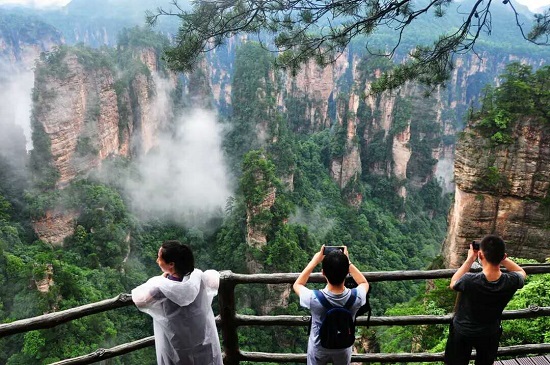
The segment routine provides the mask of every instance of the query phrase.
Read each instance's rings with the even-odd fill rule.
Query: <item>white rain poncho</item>
[[[174,281],[162,276],[153,277],[143,284],[132,290],[132,299],[139,309],[153,317],[154,327],[155,345],[158,365],[223,365],[220,345],[211,304],[219,285],[219,272],[212,270],[202,271],[196,268],[190,275],[185,277],[182,282]]]

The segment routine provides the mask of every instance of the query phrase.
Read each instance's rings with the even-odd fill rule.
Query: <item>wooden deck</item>
[[[550,365],[550,356],[534,356],[536,357],[522,358],[513,359],[497,361],[493,364],[496,365]]]

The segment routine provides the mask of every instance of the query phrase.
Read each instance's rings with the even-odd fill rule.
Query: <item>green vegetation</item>
[[[227,106],[224,122],[229,130],[223,144],[238,185],[232,198],[228,201],[223,219],[216,218],[209,230],[158,221],[143,221],[132,213],[117,178],[135,172],[134,162],[120,159],[103,162],[116,167],[109,184],[81,177],[59,190],[54,189],[58,177],[50,151],[50,142],[41,124],[33,118],[33,149],[29,165],[36,183],[27,191],[10,191],[11,179],[0,173],[0,320],[5,322],[88,303],[126,292],[159,272],[154,260],[161,241],[174,238],[190,244],[197,255],[197,267],[238,272],[298,272],[322,244],[348,245],[352,261],[363,271],[424,269],[436,262],[446,230],[446,215],[451,202],[434,177],[432,151],[439,145],[442,132],[435,120],[433,101],[421,98],[422,90],[412,95],[396,97],[391,129],[379,128],[382,112],[379,108],[380,96],[370,105],[362,97],[356,114],[349,112],[347,95],[331,95],[327,112],[333,125],[328,129],[311,128],[303,113],[309,98],[291,98],[282,111],[275,100],[281,84],[273,67],[273,57],[257,43],[249,42],[238,47],[232,75],[232,106]],[[0,363],[12,365],[49,363],[152,335],[150,318],[130,307],[62,325],[52,330],[44,330],[13,336],[0,344]],[[64,58],[71,53],[91,72],[119,70],[114,83],[119,113],[120,141],[136,117],[138,99],[132,81],[153,77],[137,55],[142,47],[160,50],[166,39],[136,27],[121,34],[117,51],[64,46],[41,59],[48,66],[36,74],[40,82],[49,77],[64,77]],[[542,118],[547,95],[543,86],[544,74],[529,75],[519,69],[506,79],[507,94],[496,89],[486,94],[487,104],[480,113],[487,121],[488,137],[508,131],[515,115],[530,110]],[[426,282],[394,282],[374,284],[371,301],[375,314],[440,314],[450,312],[454,298],[446,280],[436,280],[426,289]],[[380,351],[441,351],[447,326],[391,328],[365,331],[363,335]],[[242,328],[239,340],[243,350],[304,352],[307,340],[305,329],[285,328]],[[283,292],[258,285],[236,287],[237,308],[241,314],[306,314],[292,293],[285,308],[265,305],[280,302]],[[75,214],[74,232],[58,247],[40,241],[31,228],[31,221],[54,209]],[[361,150],[361,173],[342,190],[329,174],[332,161],[348,155],[351,145]],[[398,179],[392,176],[393,138],[410,130],[408,179]],[[93,125],[101,109],[91,99],[86,115],[91,130],[77,141],[77,151],[83,157],[95,152]],[[362,84],[375,78],[378,71],[391,70],[392,64],[365,57],[358,65]],[[154,362],[154,350],[150,348],[112,360],[110,364],[149,364]],[[511,104],[512,85],[537,91],[539,96],[522,95],[521,101],[532,100],[532,109],[518,109]],[[543,282],[533,278],[515,305],[519,307],[534,300],[536,292],[546,299]],[[253,246],[246,241],[250,223],[266,237],[266,243]],[[527,338],[548,340],[548,322],[541,321]],[[485,181],[491,187],[506,184],[494,168],[489,168]],[[357,138],[347,141],[347,126],[353,120],[357,126]],[[338,84],[346,93],[352,91],[349,73]],[[188,82],[200,86],[204,76],[197,72]],[[273,192],[275,201],[258,208]],[[359,197],[355,206],[348,203],[351,193]],[[37,290],[38,283],[47,284],[44,292]],[[512,343],[522,332],[513,332]],[[529,331],[528,325],[521,324],[521,331]],[[48,107],[35,102],[35,109]],[[398,193],[405,187],[407,198]]]
[[[504,346],[509,345],[535,343],[547,343],[550,339],[550,318],[546,317],[538,317],[540,318],[508,321],[503,323],[503,337],[501,342]],[[547,306],[550,300],[550,288],[547,281],[550,280],[550,274],[532,275],[527,278],[525,285],[512,299],[506,308],[511,310],[528,308],[532,306],[538,307]],[[523,263],[535,263],[532,261],[522,260]]]
[[[44,129],[43,125],[36,119],[38,111],[37,110],[41,106],[34,104],[31,117],[31,122],[33,145],[33,149],[30,155],[30,170],[33,172],[34,186],[41,190],[52,189],[55,185],[59,176],[59,173],[53,164],[53,158],[51,152],[51,143],[49,138]],[[36,88],[33,92],[33,95],[37,93]]]
[[[486,170],[483,175],[477,183],[478,187],[483,190],[488,190],[497,193],[505,192],[510,188],[510,184],[505,176],[500,173],[498,168],[494,166],[489,166]]]
[[[35,74],[35,78],[37,82],[37,85],[42,85],[46,83],[46,78],[50,77],[62,79],[68,76],[69,70],[66,63],[63,61],[68,54],[70,47],[62,45],[53,49],[51,52],[43,53],[40,56],[40,62],[43,62],[44,67],[39,68]]]
[[[477,121],[474,126],[492,141],[493,145],[509,144],[513,142],[512,130],[519,121],[530,118],[547,122],[550,118],[550,86],[549,82],[550,76],[550,67],[545,66],[533,72],[531,66],[518,63],[511,63],[506,67],[506,71],[501,76],[501,85],[495,88],[489,86],[485,89],[480,110],[472,115],[471,119]]]
[[[250,42],[245,44],[236,51],[235,66],[233,76],[231,98],[232,102],[231,129],[227,135],[224,147],[228,152],[233,171],[238,171],[242,160],[247,151],[253,149],[259,149],[266,141],[261,140],[267,131],[265,129],[275,117],[274,112],[275,102],[272,91],[273,84],[271,83],[269,74],[272,60],[269,54],[258,44]]]
[[[431,325],[424,326],[381,327],[376,330],[376,336],[380,345],[380,352],[396,353],[403,352],[443,352],[448,330],[448,325]],[[456,293],[449,288],[449,280],[435,280],[427,284],[424,292],[418,295],[407,303],[399,304],[394,307],[387,310],[385,315],[392,316],[421,315],[444,315],[452,312],[456,297]]]

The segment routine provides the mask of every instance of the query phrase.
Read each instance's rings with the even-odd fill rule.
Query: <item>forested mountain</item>
[[[421,269],[457,262],[462,244],[491,231],[481,224],[474,231],[449,230],[447,219],[456,180],[459,193],[470,197],[479,215],[464,216],[456,198],[451,220],[456,227],[485,221],[488,216],[509,217],[509,209],[484,210],[486,200],[524,200],[533,215],[525,213],[520,224],[536,226],[536,238],[548,238],[545,216],[549,183],[547,161],[548,83],[547,52],[519,46],[501,31],[493,44],[486,42],[476,55],[461,57],[448,85],[427,96],[424,87],[411,83],[396,92],[370,95],[370,85],[393,63],[373,57],[356,43],[332,66],[323,69],[309,63],[296,76],[273,67],[273,55],[251,39],[237,38],[204,59],[192,74],[178,74],[168,70],[161,56],[169,38],[152,30],[134,26],[140,17],[138,7],[150,3],[103,1],[74,1],[61,11],[45,13],[10,8],[1,26],[2,60],[18,66],[21,49],[48,51],[36,58],[32,92],[28,87],[30,142],[9,112],[14,104],[1,104],[0,173],[0,320],[9,321],[73,307],[125,293],[159,271],[154,261],[161,241],[174,238],[190,244],[197,255],[198,267],[247,273],[299,272],[321,244],[347,245],[357,266],[363,271]],[[151,335],[149,318],[128,307],[46,330],[11,336],[0,343],[0,364],[45,364]],[[453,298],[442,289],[429,292],[424,302],[424,284],[387,283],[374,286],[371,300],[376,314],[404,308],[413,312],[435,312],[450,309]],[[250,314],[304,313],[287,287],[269,291],[256,287],[237,289],[238,312]],[[241,345],[245,350],[304,352],[307,339],[304,331],[295,329],[246,329],[242,330]],[[387,344],[408,334],[365,331],[362,351],[401,350],[410,343]],[[515,252],[536,259],[549,247],[513,234],[505,238],[526,248]],[[112,364],[149,364],[154,361],[152,348],[111,360]],[[435,349],[443,329],[426,334],[418,348]],[[459,139],[457,174],[453,182],[454,147]],[[35,14],[37,22],[27,23],[15,13]],[[422,27],[410,37],[429,37]],[[159,30],[170,35],[170,23]],[[528,169],[532,179],[520,180]],[[505,67],[516,59],[523,64]]]

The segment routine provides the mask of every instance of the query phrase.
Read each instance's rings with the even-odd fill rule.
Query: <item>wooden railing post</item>
[[[236,284],[231,271],[222,271],[220,274],[220,285],[218,294],[221,322],[221,329],[225,354],[224,363],[226,365],[238,365],[240,360],[240,354],[238,341],[236,317],[235,292],[235,288]]]

